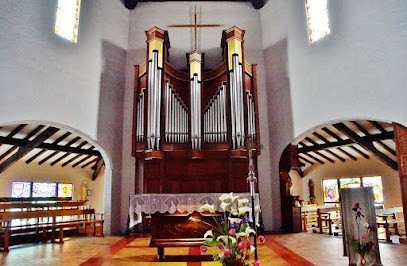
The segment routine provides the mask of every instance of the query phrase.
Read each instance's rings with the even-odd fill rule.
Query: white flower
[[[246,233],[244,232],[239,232],[241,233],[236,233],[236,237],[237,239],[243,237],[247,236],[246,235]]]
[[[247,237],[248,236],[252,233],[255,234],[256,233],[252,228],[248,227],[247,227],[245,231]]]
[[[214,205],[204,204],[204,205],[200,207],[199,211],[201,212],[204,211],[209,211],[211,213],[215,213],[215,210]]]
[[[255,209],[255,213],[259,213],[260,211],[260,206],[258,205],[256,205]]]
[[[244,204],[249,202],[249,200],[247,199],[238,199],[238,207],[242,207],[243,205]]]
[[[364,226],[365,228],[369,228],[369,223],[365,223]]]
[[[229,195],[230,198],[232,203],[238,198],[240,197],[238,196],[233,196],[233,192],[232,191]]]
[[[224,256],[224,253],[222,252],[218,254],[218,255],[221,260]]]
[[[212,230],[209,230],[204,234],[204,238],[207,238],[209,235],[209,237],[213,237],[213,231]]]
[[[238,215],[238,210],[236,209],[231,209],[230,213],[233,215],[236,215],[234,216]]]
[[[238,224],[243,220],[239,218],[234,218],[230,217],[228,218],[230,222],[230,224],[234,224],[234,223]]]
[[[220,204],[220,208],[224,211],[226,211],[226,207],[231,203],[227,203],[222,201],[221,206]]]
[[[251,213],[251,208],[250,208],[246,206],[238,208],[239,212],[239,214],[237,215],[241,216],[248,212],[249,213]]]
[[[222,235],[217,238],[218,243],[221,239],[225,245],[226,244],[228,243],[229,240],[232,244],[233,246],[236,242],[236,238],[232,237],[233,236]]]
[[[226,194],[222,194],[219,198],[219,200],[223,202],[224,201],[228,200],[230,198],[229,194],[225,193]]]
[[[250,254],[252,254],[255,250],[256,248],[255,247],[251,245],[250,248]]]

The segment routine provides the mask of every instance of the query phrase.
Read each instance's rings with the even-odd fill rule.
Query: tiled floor
[[[165,248],[165,255],[169,261],[162,263],[156,261],[156,249],[148,247],[149,241],[148,237],[132,238],[125,238],[118,236],[107,236],[105,237],[80,237],[69,239],[63,244],[32,244],[16,246],[12,246],[9,253],[0,253],[0,265],[128,265],[153,265],[196,266],[201,265],[206,266],[221,265],[213,261],[194,262],[194,255],[199,254],[199,248]],[[296,234],[266,236],[266,243],[258,247],[261,265],[313,265],[347,265],[347,259],[342,256],[342,240],[337,237],[315,234],[300,233]],[[384,265],[407,265],[407,246],[392,244],[380,244],[382,260]]]

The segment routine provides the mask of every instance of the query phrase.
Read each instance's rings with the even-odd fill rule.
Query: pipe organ
[[[170,45],[167,31],[154,27],[146,32],[147,40],[146,63],[135,67],[133,134],[132,154],[136,159],[136,176],[142,186],[136,188],[136,192],[157,193],[226,192],[247,192],[248,151],[246,147],[248,139],[254,142],[254,147],[260,146],[257,99],[256,65],[250,65],[244,59],[244,30],[234,27],[224,31],[222,36],[223,62],[216,68],[209,70],[205,69],[203,52],[195,50],[187,54],[188,71],[178,70],[168,63]],[[255,167],[260,152],[253,148]]]

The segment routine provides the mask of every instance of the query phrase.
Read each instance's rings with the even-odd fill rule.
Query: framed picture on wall
[[[87,192],[87,196],[92,196],[92,189],[88,189]]]

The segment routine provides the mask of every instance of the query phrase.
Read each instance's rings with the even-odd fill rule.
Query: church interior
[[[404,265],[407,258],[407,119],[405,114],[407,55],[407,3],[403,1],[301,0],[179,1],[115,0],[5,0],[0,5],[0,225],[0,265],[127,265]],[[227,225],[227,241],[222,239],[221,226]],[[220,234],[207,235],[211,228]]]

